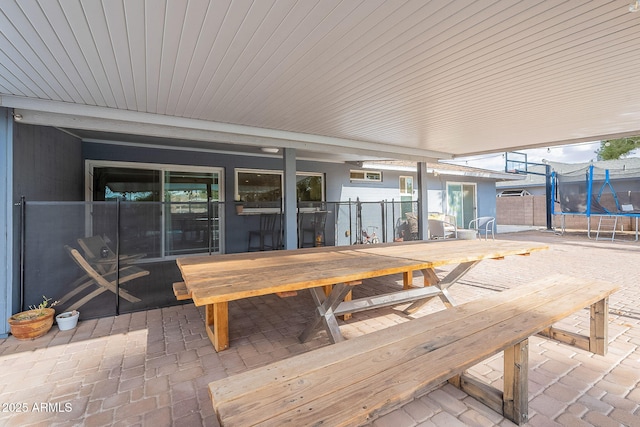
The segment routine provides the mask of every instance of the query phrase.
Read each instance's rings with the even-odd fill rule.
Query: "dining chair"
[[[304,212],[299,215],[299,247],[304,247],[325,246],[325,228],[327,215],[327,211],[315,211],[311,212]]]
[[[248,251],[257,250],[261,251],[279,249],[279,241],[278,234],[276,230],[276,225],[279,215],[280,214],[260,214],[260,226],[259,230],[250,230],[249,232]],[[270,240],[266,240],[268,236]]]

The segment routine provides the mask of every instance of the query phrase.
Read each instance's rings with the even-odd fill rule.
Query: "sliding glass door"
[[[458,229],[459,228],[467,228],[470,221],[475,219],[476,211],[476,184],[472,183],[447,183],[447,208],[448,214],[455,216]]]
[[[211,247],[211,252],[218,252],[220,245],[219,233],[220,229],[220,222],[218,204],[209,205],[208,201],[219,201],[219,178],[217,173],[166,171],[165,176],[164,191],[165,211],[165,252],[167,256],[208,252]]]
[[[219,201],[221,201],[220,190],[221,169],[208,168],[193,168],[181,166],[147,165],[143,168],[121,164],[97,163],[88,167],[92,175],[91,196],[94,202],[120,200],[120,243],[122,252],[145,253],[147,258],[160,258],[199,253],[220,252],[221,233]],[[92,213],[92,234],[103,234],[100,224],[110,222],[106,219],[98,218]]]

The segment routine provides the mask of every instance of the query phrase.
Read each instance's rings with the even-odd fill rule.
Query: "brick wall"
[[[546,226],[546,205],[545,196],[524,196],[522,197],[500,197],[496,198],[496,223],[503,225],[513,225]]]

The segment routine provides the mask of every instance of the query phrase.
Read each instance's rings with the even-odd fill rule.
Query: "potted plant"
[[[239,195],[236,195],[235,200],[236,213],[240,215],[243,211],[244,206],[244,202]]]
[[[7,320],[10,325],[11,332],[17,339],[22,340],[34,339],[44,335],[52,328],[55,311],[52,307],[56,305],[57,301],[50,304],[51,298],[43,297],[43,302],[37,306],[30,306],[29,310],[17,313],[12,316]]]
[[[56,322],[58,325],[59,330],[63,331],[66,330],[70,330],[75,328],[77,324],[79,316],[79,311],[73,310],[68,312],[64,312],[56,316]]]

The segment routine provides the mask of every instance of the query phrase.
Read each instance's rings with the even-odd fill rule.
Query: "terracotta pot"
[[[55,309],[51,308],[47,308],[41,309],[30,310],[18,313],[12,316],[7,320],[10,325],[12,334],[16,339],[23,340],[35,339],[44,335],[51,329],[55,313]],[[45,314],[40,316],[34,317],[39,312],[44,312]]]

